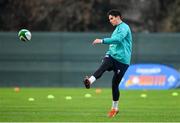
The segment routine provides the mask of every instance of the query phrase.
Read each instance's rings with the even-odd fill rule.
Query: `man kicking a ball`
[[[114,73],[112,80],[112,99],[113,99],[112,103],[112,107],[109,113],[108,112],[108,117],[114,117],[119,112],[118,107],[120,93],[119,92],[119,84],[121,80],[129,66],[131,57],[132,47],[132,38],[131,31],[129,27],[126,23],[122,21],[122,17],[120,12],[117,10],[110,10],[107,14],[110,22],[113,26],[117,26],[116,27],[112,34],[110,38],[96,39],[94,40],[92,44],[94,45],[97,44],[108,44],[109,46],[109,48],[105,56],[101,65],[93,75],[89,77],[87,75],[84,80],[85,81],[83,81],[86,88],[89,89],[92,83],[93,83],[102,76],[102,74],[106,71],[113,71]]]

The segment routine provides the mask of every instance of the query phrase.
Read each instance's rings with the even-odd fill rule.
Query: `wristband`
[[[104,43],[104,39],[103,40],[102,38],[101,43]]]

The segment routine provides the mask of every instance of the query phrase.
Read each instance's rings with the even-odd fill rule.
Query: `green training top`
[[[132,36],[131,31],[129,27],[126,23],[123,22],[116,26],[116,27],[111,36],[111,38],[104,38],[102,43],[107,44],[109,44],[109,48],[106,54],[110,55],[111,56],[118,61],[125,64],[130,64],[132,48]]]

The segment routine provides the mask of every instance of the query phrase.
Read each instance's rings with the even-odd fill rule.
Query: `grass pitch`
[[[180,94],[180,90],[150,90],[146,91],[138,90],[121,90],[120,106],[120,112],[116,117],[112,118],[107,118],[107,113],[111,106],[111,89],[102,89],[102,93],[96,94],[95,89],[90,89],[90,90],[79,88],[24,88],[20,88],[21,91],[15,92],[13,88],[0,88],[0,122],[126,122],[124,121],[131,122],[173,122],[180,121],[180,95],[175,94],[173,97],[171,93],[175,92]],[[46,97],[49,95],[53,95],[55,97],[49,99]],[[93,95],[88,98],[83,95],[88,94],[86,93]],[[28,98],[34,98],[34,101],[29,101]],[[67,96],[73,99],[66,99]],[[145,94],[147,96],[141,96]]]

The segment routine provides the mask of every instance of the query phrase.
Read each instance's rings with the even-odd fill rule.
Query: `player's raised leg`
[[[83,81],[86,88],[89,89],[91,84],[93,83],[102,76],[102,75],[107,69],[108,71],[112,70],[113,64],[111,60],[107,55],[103,60],[102,64],[101,65],[93,75],[89,77],[87,75],[84,79],[84,81]]]

